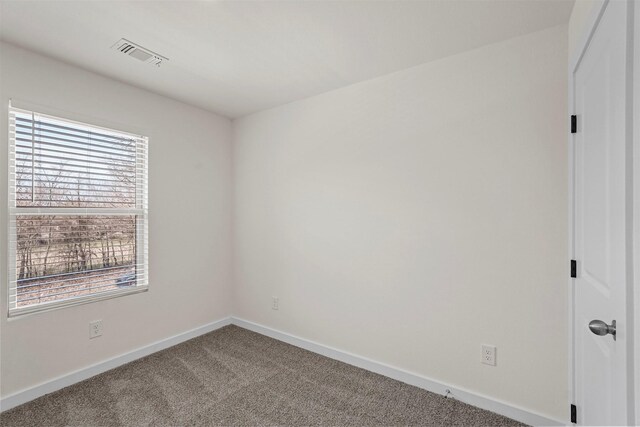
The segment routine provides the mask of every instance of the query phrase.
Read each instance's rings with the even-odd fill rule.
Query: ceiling
[[[0,4],[0,39],[102,74],[203,108],[233,118],[300,99],[492,43],[568,22],[574,0],[530,0],[314,1],[32,1],[2,0]],[[169,58],[160,68],[142,63],[110,48],[119,38],[125,38]]]

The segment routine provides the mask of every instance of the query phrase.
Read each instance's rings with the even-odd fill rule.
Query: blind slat
[[[99,271],[95,274],[91,271],[85,271],[87,274],[79,278],[80,273],[75,273],[73,277],[60,278],[59,280],[51,279],[44,280],[40,283],[34,284],[26,284],[34,279],[25,279],[17,281],[17,285],[16,287],[18,294],[23,293],[27,293],[38,292],[38,289],[58,289],[63,287],[78,286],[83,286],[86,282],[82,282],[85,279],[91,279],[91,283],[95,283],[99,278],[101,281],[116,280],[121,277],[135,274],[136,265],[131,265],[129,266],[122,266],[116,267],[120,272],[114,270],[110,272],[103,272]],[[73,281],[82,281],[80,283],[61,285],[56,285],[58,283],[67,283]],[[48,278],[54,278],[57,276],[53,275]],[[142,272],[138,275],[142,276]]]
[[[104,137],[108,139],[110,143],[122,145],[122,141],[138,141],[142,138],[120,134],[123,136],[118,136],[115,132],[112,134],[103,133],[102,131],[95,127],[87,125],[77,125],[73,127],[53,123],[51,120],[54,120],[58,122],[66,122],[70,124],[72,123],[64,119],[48,119],[43,115],[37,114],[38,120],[33,120],[27,117],[31,115],[26,115],[20,116],[21,113],[17,113],[15,116],[15,121],[27,124],[31,127],[31,123],[34,123],[34,127],[38,126],[65,130],[78,133],[81,137],[89,139],[91,136]]]
[[[120,175],[131,176],[135,175],[135,169],[130,166],[123,167],[120,165],[113,163],[79,159],[74,159],[63,156],[48,154],[36,153],[33,155],[29,154],[29,160],[20,158],[16,158],[17,162],[25,161],[31,163],[35,162],[40,163],[59,165],[61,172],[68,167],[83,168],[92,172],[95,169],[102,171],[109,171],[111,176],[116,176]],[[20,152],[17,152],[16,155],[24,155]],[[101,166],[108,166],[112,164],[112,168]],[[80,164],[69,164],[69,162],[78,163]],[[51,159],[53,160],[43,160],[43,158]],[[123,169],[114,169],[114,167],[118,167]],[[99,166],[90,166],[92,165],[101,165]]]
[[[80,183],[80,185],[90,185],[91,182],[96,181],[101,182],[116,183],[108,185],[116,185],[123,188],[131,188],[131,185],[120,185],[122,181],[115,179],[100,178],[92,176],[93,177],[79,177],[73,176],[73,182],[77,184],[81,181],[89,181],[85,184]],[[29,174],[35,176],[35,178],[42,177],[46,179],[36,179],[35,181],[45,182],[49,183],[52,179],[56,177],[55,175],[46,173],[36,172],[32,174],[29,171]],[[143,179],[139,178],[137,180],[141,183],[146,181]],[[81,174],[85,172],[77,172],[77,174]],[[43,170],[40,167],[39,170]],[[12,181],[15,182],[15,179]]]
[[[28,142],[26,143],[21,143],[16,145],[16,153],[22,153],[26,150],[26,153],[31,154],[32,147],[36,150],[38,154],[42,152],[50,152],[61,153],[81,157],[87,157],[112,161],[125,162],[131,164],[135,164],[135,152],[131,155],[125,155],[113,153],[103,153],[107,155],[102,155],[102,152],[96,150],[92,150],[87,148],[83,149],[76,149],[67,145],[50,143],[48,142],[44,143],[38,140],[33,141],[17,138],[17,142]],[[66,148],[66,150],[60,150],[57,148]]]
[[[88,176],[92,176],[96,175],[106,177],[117,178],[111,173],[97,172],[93,170],[89,171],[85,170],[79,170],[60,169],[60,167],[56,168],[48,167],[39,167],[35,169],[41,170],[54,171],[59,173],[64,172],[68,178],[72,178],[70,174],[84,174]],[[43,163],[50,163],[54,165],[59,165],[59,163],[53,162],[40,162]],[[33,169],[30,165],[27,169]],[[142,173],[136,172],[137,175],[140,175]],[[31,174],[31,172],[27,172],[27,174]],[[15,176],[12,178],[15,179]]]
[[[41,134],[43,133],[56,135],[60,135],[60,137],[66,136],[80,140],[75,142],[79,144],[87,144],[87,143],[83,141],[90,140],[88,144],[93,145],[100,147],[101,143],[105,144],[111,148],[114,141],[105,140],[92,135],[90,137],[86,137],[86,135],[78,135],[51,129],[45,129],[37,126],[33,128]],[[129,151],[135,151],[134,148],[136,141],[131,139],[130,142],[121,147],[113,148],[114,149]],[[18,133],[27,131],[31,131],[31,124],[23,124],[17,123],[15,132]]]
[[[20,298],[20,294],[18,294],[17,302],[22,303],[35,300],[40,300],[48,298],[64,296],[64,295],[75,294],[81,293],[87,291],[93,291],[99,289],[103,289],[108,287],[112,289],[117,288],[117,284],[100,284],[102,285],[92,286],[87,288],[83,288],[74,290],[66,290],[66,291],[47,294],[40,296],[31,297],[23,299]]]
[[[109,269],[102,269],[94,271],[84,271],[84,275],[80,273],[74,273],[72,277],[62,277],[58,279],[58,276],[64,276],[62,275],[51,275],[44,279],[43,277],[41,282],[36,284],[28,284],[35,279],[25,279],[17,281],[16,288],[19,294],[23,289],[23,293],[32,292],[37,292],[37,290],[32,290],[37,287],[42,288],[51,289],[51,285],[54,285],[58,283],[66,283],[72,281],[81,281],[85,278],[91,279],[92,283],[96,281],[92,279],[98,278],[104,281],[109,280],[115,280],[123,276],[135,274],[136,264],[130,265],[114,267],[111,271],[104,272]],[[66,285],[54,286],[55,290],[63,286],[83,286],[86,282],[80,283]],[[140,273],[138,275],[142,276],[144,274]]]
[[[135,191],[127,187],[126,191],[121,190],[116,190],[109,186],[90,186],[93,188],[86,188],[76,189],[76,191],[87,192],[103,192],[114,193],[112,192],[117,191],[121,194],[131,194],[134,198],[135,194]],[[37,180],[33,188],[37,190],[43,190],[39,193],[45,193],[53,191],[64,191],[64,189],[53,187],[49,187],[39,184]],[[29,189],[33,187],[23,185],[16,185],[16,189],[25,188]],[[78,184],[81,186],[88,186],[90,185],[84,184]]]

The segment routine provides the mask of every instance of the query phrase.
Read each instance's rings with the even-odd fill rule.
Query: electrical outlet
[[[496,366],[496,347],[491,345],[484,345],[484,343],[481,347],[482,353],[481,363],[486,364],[492,366]]]
[[[275,310],[279,310],[279,298],[277,297],[272,297],[272,309]]]
[[[91,321],[90,324],[89,337],[90,339],[98,337],[102,335],[103,331],[103,325],[102,320]]]

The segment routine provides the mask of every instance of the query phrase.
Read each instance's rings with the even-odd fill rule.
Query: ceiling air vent
[[[162,62],[169,59],[142,47],[123,38],[113,45],[112,48],[118,50],[118,51],[134,58],[145,63],[155,65],[159,67]]]

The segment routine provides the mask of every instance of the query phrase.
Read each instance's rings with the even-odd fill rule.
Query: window
[[[146,290],[148,286],[147,215],[147,138],[10,107],[9,116],[9,315],[20,314]]]

